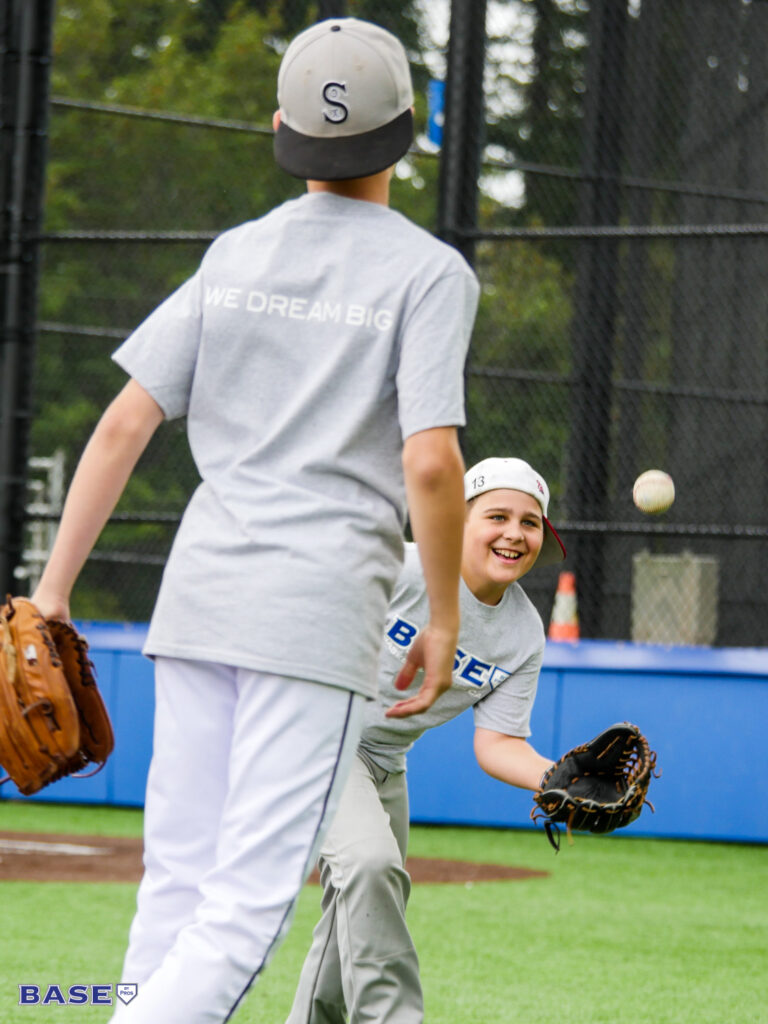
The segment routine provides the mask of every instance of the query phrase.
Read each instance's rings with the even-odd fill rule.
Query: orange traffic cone
[[[559,575],[548,634],[548,639],[556,641],[575,641],[579,639],[579,624],[578,619],[575,572],[570,571],[562,571]]]

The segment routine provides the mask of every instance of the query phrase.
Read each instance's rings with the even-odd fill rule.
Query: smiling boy
[[[336,816],[321,849],[322,915],[314,933],[287,1024],[356,1024],[363,1021],[386,1021],[390,1024],[420,1024],[424,1014],[417,956],[404,918],[411,882],[404,867],[409,825],[405,754],[424,731],[442,724],[472,706],[475,720],[474,752],[484,772],[510,785],[535,790],[552,761],[539,755],[526,739],[546,641],[541,618],[518,582],[533,567],[561,561],[566,553],[547,517],[549,491],[545,481],[527,462],[516,458],[489,458],[475,465],[465,476],[466,513],[462,552],[461,624],[451,687],[419,718],[402,718],[394,680],[415,677],[419,660],[420,631],[428,619],[428,603],[417,550],[411,544],[391,602],[379,667],[379,698],[366,708],[362,740]]]

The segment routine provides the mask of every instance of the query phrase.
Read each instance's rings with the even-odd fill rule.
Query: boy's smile
[[[493,548],[494,553],[505,562],[511,562],[519,560],[522,556],[521,552],[515,552],[515,551]]]
[[[518,580],[532,568],[541,549],[544,537],[544,525],[541,507],[536,499],[524,492],[510,489],[498,489],[483,493],[471,502],[465,523],[462,562],[462,575],[465,582],[478,600],[489,605],[497,604],[510,584]]]

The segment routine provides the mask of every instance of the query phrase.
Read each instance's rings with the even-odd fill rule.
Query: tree
[[[515,32],[500,37],[489,36],[489,58],[494,86],[488,100],[487,139],[489,146],[498,147],[513,161],[575,172],[580,165],[581,147],[580,127],[582,115],[587,37],[586,32],[587,6],[580,0],[516,0]],[[524,203],[520,210],[500,209],[496,211],[498,223],[567,225],[574,222],[577,197],[575,181],[532,171],[526,175]]]
[[[483,289],[470,353],[467,396],[467,422],[471,425],[464,451],[469,464],[492,453],[517,453],[537,467],[550,481],[553,499],[560,498],[560,465],[568,428],[566,382],[570,361],[568,329],[572,312],[570,296],[572,282],[554,258],[546,256],[539,244],[514,242],[477,247],[477,269]]]

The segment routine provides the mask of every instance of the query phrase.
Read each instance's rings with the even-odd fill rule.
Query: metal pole
[[[460,251],[471,265],[474,260],[475,241],[466,234],[475,230],[477,225],[478,185],[484,136],[484,106],[483,83],[486,37],[486,0],[452,0],[445,98],[445,115],[441,159],[437,235]]]
[[[38,269],[38,243],[26,240],[40,234],[45,170],[54,0],[5,0],[0,11],[0,238],[0,594],[14,589],[14,570],[20,562],[23,543],[27,451],[30,425]]]
[[[605,518],[611,460],[610,441],[614,342],[617,308],[617,282],[618,240],[608,237],[585,242],[579,255],[579,268],[573,324],[573,404],[568,459],[568,516],[573,519],[598,520]],[[590,47],[585,125],[584,184],[580,207],[580,223],[600,226],[619,224],[622,147],[622,124],[627,24],[627,5],[613,0],[600,0],[592,5]],[[604,584],[603,537],[581,537],[574,546],[572,563],[579,579],[579,618],[584,636],[599,636]]]

